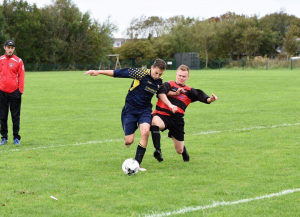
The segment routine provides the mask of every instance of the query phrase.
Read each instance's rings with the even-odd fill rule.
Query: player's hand
[[[212,94],[210,98],[210,101],[213,102],[219,99],[218,98],[216,95]]]
[[[178,109],[178,107],[174,105],[172,105],[171,104],[170,109],[172,109],[172,112],[175,114]]]
[[[90,71],[85,72],[85,75],[91,74],[89,75],[93,76],[97,76],[99,73],[97,71],[93,70],[88,70]]]
[[[186,91],[182,88],[178,88],[176,92],[175,93],[176,96],[180,95],[180,93],[184,93]]]

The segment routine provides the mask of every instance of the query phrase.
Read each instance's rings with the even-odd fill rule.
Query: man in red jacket
[[[13,137],[15,145],[20,145],[20,140],[21,138],[19,134],[20,126],[20,118],[21,98],[24,88],[25,71],[23,61],[18,57],[14,55],[15,45],[14,41],[9,40],[4,43],[5,56],[0,56],[0,108],[1,130],[1,134],[2,136],[0,145],[3,145],[7,143],[8,135],[7,120],[9,107],[10,109],[12,118],[13,126]]]

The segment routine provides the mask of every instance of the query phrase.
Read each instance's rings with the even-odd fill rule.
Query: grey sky
[[[162,16],[163,18],[167,18],[178,15],[190,16],[195,18],[206,19],[215,16],[219,16],[229,11],[250,16],[255,14],[261,17],[267,14],[278,12],[282,9],[287,13],[296,16],[300,18],[300,0],[221,0],[160,0],[84,0],[72,0],[79,8],[81,12],[91,11],[91,17],[101,22],[105,21],[110,16],[110,21],[118,26],[119,31],[114,34],[115,37],[124,37],[124,33],[127,27],[129,27],[130,21],[135,17],[139,17],[143,14],[147,16]],[[26,0],[30,3],[36,3],[38,7],[51,4],[52,0]]]

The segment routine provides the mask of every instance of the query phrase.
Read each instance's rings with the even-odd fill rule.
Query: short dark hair
[[[156,59],[153,64],[154,69],[156,67],[157,67],[162,70],[166,70],[167,65],[165,61],[161,59]]]

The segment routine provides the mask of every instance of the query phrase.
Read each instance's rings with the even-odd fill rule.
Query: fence
[[[206,61],[202,59],[199,59],[199,63],[195,66],[191,67],[191,69],[201,70],[206,69],[215,69],[219,70],[224,69],[243,69],[241,70],[250,69],[266,69],[264,70],[283,68],[288,68],[293,69],[300,68],[300,59],[294,60],[277,60],[262,58],[248,61],[244,59],[235,61],[231,60],[217,59],[219,60],[209,60],[206,68]],[[94,70],[103,69],[101,70],[115,69],[116,61],[106,61],[101,63],[81,64],[59,64],[61,63],[53,64],[42,63],[32,64],[25,64],[26,71],[79,71]],[[155,60],[120,60],[121,67],[124,68],[132,67],[141,68],[143,67],[150,68],[154,61]],[[177,62],[173,59],[166,59],[167,67],[168,70],[176,70],[176,65],[182,64]]]
[[[300,60],[279,60],[275,59],[261,58],[262,59],[246,60],[245,59],[233,61],[234,60],[224,60],[220,59],[216,60],[209,60],[207,65],[207,69],[219,69],[219,70],[224,68],[227,69],[243,69],[241,70],[248,69],[263,69],[267,70],[272,69],[286,68],[290,68],[291,70],[296,68],[300,68]],[[202,60],[200,60],[200,64],[199,69],[206,69],[206,61]]]
[[[29,64],[25,64],[26,71],[76,71],[95,70],[102,69],[104,70],[115,69],[116,61],[102,61],[104,62],[85,64],[64,64],[58,63],[54,64],[44,63]],[[124,68],[134,67],[137,68],[141,68],[143,67],[150,68],[154,61],[155,60],[120,60],[121,67]],[[176,69],[175,62],[175,60],[171,59],[166,59],[167,67],[167,69],[172,70]]]

